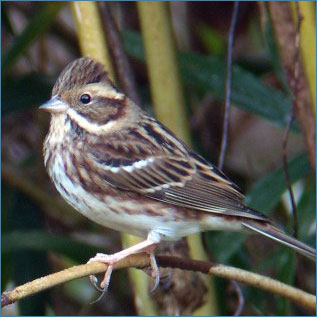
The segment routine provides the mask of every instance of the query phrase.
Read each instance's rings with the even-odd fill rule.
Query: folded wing
[[[187,208],[228,215],[244,217],[261,220],[268,220],[262,214],[252,211],[242,204],[243,196],[237,187],[227,177],[197,154],[191,151],[180,141],[169,134],[165,127],[156,124],[154,128],[145,127],[143,132],[139,126],[137,131],[130,131],[128,139],[122,140],[106,140],[102,143],[89,145],[90,158],[97,165],[103,179],[112,186],[123,189],[140,193],[150,198]],[[152,139],[158,142],[151,143]]]

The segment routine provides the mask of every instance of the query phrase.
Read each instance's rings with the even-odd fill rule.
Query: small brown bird
[[[150,254],[152,269],[158,285],[159,277],[154,255],[155,246],[162,240],[177,240],[194,233],[211,230],[237,231],[259,233],[291,248],[312,260],[316,260],[316,250],[282,232],[264,215],[243,205],[243,196],[236,185],[232,182],[219,170],[188,147],[161,123],[151,117],[114,87],[102,65],[87,57],[83,57],[69,64],[60,75],[53,89],[52,98],[39,108],[51,113],[50,129],[44,144],[44,162],[49,174],[57,189],[66,201],[83,215],[103,226],[145,238],[143,242],[112,255],[98,254],[91,261],[99,261],[109,264],[109,268],[101,285],[102,289],[108,286],[112,269],[112,264],[131,254],[145,251]]]

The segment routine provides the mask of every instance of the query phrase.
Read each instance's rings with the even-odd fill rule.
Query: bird
[[[98,253],[87,262],[97,261],[108,264],[108,268],[100,285],[101,289],[107,289],[109,285],[113,264],[132,254],[146,251],[150,256],[152,272],[156,288],[160,279],[154,252],[160,241],[175,241],[192,234],[213,230],[255,233],[272,239],[294,250],[316,262],[316,250],[283,232],[270,218],[243,204],[244,197],[238,186],[231,181],[225,174],[189,147],[165,126],[122,93],[111,81],[103,65],[87,56],[72,61],[60,74],[53,88],[51,99],[39,108],[51,114],[50,128],[43,145],[44,163],[50,178],[63,198],[82,215],[105,227],[145,238],[142,242],[113,254]]]

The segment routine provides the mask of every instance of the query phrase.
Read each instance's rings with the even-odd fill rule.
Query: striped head
[[[103,66],[99,63],[88,57],[83,57],[69,64],[63,71],[58,78],[52,92],[52,98],[39,108],[52,114],[52,125],[60,124],[65,125],[66,120],[70,121],[82,129],[89,133],[98,134],[117,131],[129,122],[137,119],[140,111],[138,107],[134,104],[123,94],[116,89],[110,80]]]

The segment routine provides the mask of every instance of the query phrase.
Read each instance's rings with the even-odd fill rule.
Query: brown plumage
[[[236,185],[214,166],[190,149],[169,130],[155,119],[148,115],[112,85],[102,65],[86,57],[73,62],[62,72],[53,89],[52,99],[41,107],[52,114],[50,129],[44,145],[45,164],[56,187],[67,202],[84,215],[102,225],[148,238],[145,242],[110,256],[97,255],[94,260],[112,263],[132,253],[150,249],[154,267],[153,247],[161,240],[176,240],[193,233],[209,230],[250,231],[260,233],[292,248],[314,260],[316,256],[315,250],[293,238],[287,236],[265,216],[243,205],[243,196]],[[102,285],[107,285],[111,272]]]

